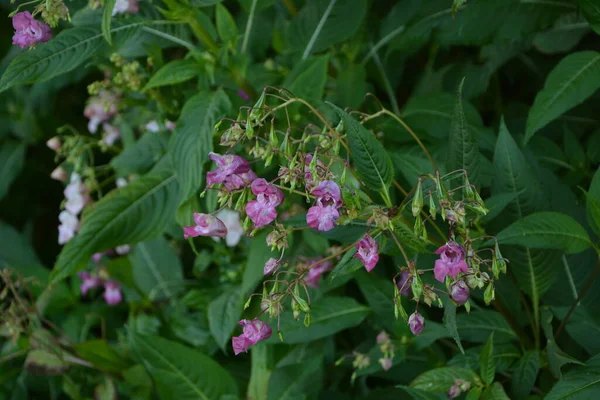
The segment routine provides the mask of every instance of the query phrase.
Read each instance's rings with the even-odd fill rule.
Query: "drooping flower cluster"
[[[122,300],[122,295],[119,283],[113,280],[108,280],[106,281],[96,274],[94,274],[87,272],[79,272],[78,275],[82,281],[80,288],[82,295],[86,296],[89,290],[104,286],[104,293],[103,295],[104,299],[108,305],[113,306],[119,304]]]
[[[376,336],[376,341],[379,346],[381,353],[383,353],[383,357],[378,360],[384,371],[388,371],[392,367],[393,361],[395,354],[395,347],[391,340],[389,336],[386,331],[382,331]]]
[[[270,338],[272,334],[272,330],[269,325],[262,321],[257,319],[251,320],[251,321],[243,319],[237,323],[243,327],[243,333],[240,335],[232,338],[232,345],[235,356],[243,352],[247,352],[249,347],[256,344],[260,341]]]
[[[321,231],[328,231],[332,229],[340,215],[338,210],[343,204],[340,188],[334,181],[327,180],[322,182],[315,188],[310,193],[316,197],[315,205],[309,209],[306,218],[307,224],[312,228]]]
[[[78,229],[79,225],[78,216],[86,204],[90,203],[90,200],[87,187],[82,182],[80,175],[75,172],[71,174],[70,183],[65,187],[64,194],[66,199],[65,206],[65,210],[59,214],[59,219],[61,223],[59,226],[59,235],[58,244],[64,244],[73,238]]]
[[[52,36],[50,26],[49,26],[43,22],[36,20],[29,11],[24,11],[15,14],[13,17],[12,22],[15,32],[12,39],[12,43],[22,48],[35,46],[37,44],[46,42],[50,40]]]
[[[113,128],[108,122],[117,112],[117,108],[119,101],[119,97],[113,92],[106,90],[100,90],[97,96],[90,97],[84,111],[84,116],[89,119],[88,126],[89,133],[96,133],[100,124],[102,123],[105,130]]]

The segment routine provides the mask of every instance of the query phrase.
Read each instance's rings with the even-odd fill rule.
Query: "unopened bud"
[[[419,335],[423,331],[425,324],[425,320],[423,316],[419,313],[416,311],[409,317],[408,322],[408,324],[411,331],[414,335]]]
[[[274,273],[281,265],[278,259],[274,258],[270,258],[266,263],[264,267],[264,276],[269,275]]]
[[[420,212],[423,206],[423,196],[421,184],[421,179],[419,179],[418,182],[417,186],[415,190],[415,194],[412,201],[412,213],[415,218]]]
[[[488,305],[494,300],[495,296],[495,292],[493,284],[493,282],[490,282],[485,290],[484,295],[484,300],[486,304],[487,305]]]
[[[388,371],[392,366],[392,359],[388,357],[385,357],[378,360],[384,371]]]
[[[59,166],[53,170],[50,176],[53,179],[58,181],[65,182],[67,179],[67,173],[65,169]]]
[[[466,283],[462,280],[458,280],[451,284],[450,289],[451,298],[459,305],[463,305],[468,301],[470,296],[470,292],[469,288]]]
[[[61,142],[59,138],[57,137],[53,137],[46,142],[47,147],[55,151],[58,151],[61,147]]]

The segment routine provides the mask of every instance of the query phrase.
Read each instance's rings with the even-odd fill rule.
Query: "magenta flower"
[[[339,218],[339,211],[335,207],[331,206],[322,207],[317,205],[309,208],[306,218],[307,224],[312,228],[321,231],[328,231],[334,228],[336,220]]]
[[[411,297],[412,295],[412,291],[411,286],[413,278],[409,276],[411,275],[409,271],[404,271],[401,275],[400,279],[397,283],[398,289],[400,290],[400,294],[404,296]]]
[[[309,153],[305,155],[304,162],[304,175],[305,185],[306,189],[310,191],[315,185],[318,181],[318,177],[313,177],[313,176],[310,170],[310,164],[313,159],[313,155]],[[324,169],[325,165],[319,160],[317,160],[316,165],[317,171]]]
[[[243,179],[237,175],[250,171],[250,164],[244,159],[236,155],[225,154],[227,155],[221,155],[211,152],[208,157],[217,164],[217,170],[208,172],[206,177],[207,187],[210,187],[217,184],[229,182],[230,185],[237,186]]]
[[[183,227],[184,235],[184,239],[191,237],[204,236],[221,237],[221,238],[225,237],[227,233],[227,229],[224,223],[220,219],[208,214],[193,212],[193,218],[196,225],[195,226]]]
[[[322,274],[329,271],[333,268],[333,263],[329,260],[324,261],[320,261],[322,258],[312,259],[313,260],[308,261],[308,266],[315,265],[310,268],[305,279],[306,284],[310,287],[317,288],[319,287],[319,280]]]
[[[464,248],[459,244],[453,241],[451,241],[437,249],[435,253],[440,255],[440,259],[436,260],[434,270],[435,279],[441,282],[444,282],[446,276],[450,275],[453,279],[459,272],[468,273],[468,266],[465,260],[466,253]]]
[[[379,250],[379,246],[376,240],[367,234],[357,243],[356,247],[357,253],[352,257],[360,259],[368,272],[370,272],[376,265],[379,259],[378,250]]]
[[[466,283],[462,280],[458,280],[451,284],[450,289],[451,298],[459,305],[466,303],[469,299],[470,295],[470,290]]]
[[[270,258],[266,263],[264,267],[264,276],[269,275],[275,272],[281,265],[278,259],[274,258]]]
[[[320,183],[316,188],[312,190],[311,194],[317,196],[317,201],[324,206],[332,205],[338,208],[343,204],[341,196],[341,192],[339,186],[333,181],[327,180]]]
[[[224,182],[224,186],[228,191],[232,191],[240,189],[245,187],[250,184],[256,179],[257,179],[257,175],[251,170],[240,174],[234,174],[229,176]]]
[[[255,319],[250,321],[244,319],[238,322],[238,325],[243,326],[243,334],[232,338],[232,345],[235,355],[237,355],[242,352],[247,352],[248,347],[256,344],[260,341],[270,338],[272,334],[272,330],[270,326],[261,320]]]
[[[280,205],[284,198],[283,194],[280,189],[273,185],[268,183],[265,179],[260,178],[254,180],[251,185],[252,192],[257,196],[257,199],[249,202],[246,206],[246,212],[249,218],[253,221],[256,228],[261,227],[270,223],[277,217],[276,207]]]
[[[93,275],[87,272],[78,272],[78,275],[82,281],[80,288],[82,295],[86,296],[89,290],[103,285],[103,280],[96,275]]]
[[[119,304],[122,300],[122,295],[120,289],[120,284],[115,281],[107,281],[104,286],[105,287],[104,298],[108,305],[113,306]]]
[[[411,331],[414,335],[418,335],[423,331],[425,323],[425,319],[424,318],[421,314],[416,311],[412,314],[411,314],[408,320],[408,324]]]
[[[243,101],[248,102],[252,99],[250,97],[243,89],[239,89],[237,92],[237,94]]]
[[[18,45],[21,49],[33,46],[38,43],[46,42],[50,40],[52,36],[50,27],[46,24],[33,18],[29,11],[26,11],[17,13],[13,16],[12,23],[16,33],[13,35],[12,42],[14,45]]]

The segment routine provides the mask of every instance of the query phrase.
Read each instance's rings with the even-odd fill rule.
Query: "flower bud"
[[[412,333],[415,335],[419,335],[423,330],[425,325],[425,320],[423,316],[419,313],[416,311],[409,317],[408,322],[408,324]]]
[[[435,220],[437,213],[437,208],[432,194],[429,191],[429,212],[432,218]]]
[[[412,202],[412,213],[415,218],[420,212],[423,206],[423,196],[421,184],[421,179],[419,179],[418,182]]]
[[[61,142],[59,138],[57,137],[53,137],[46,142],[47,147],[55,151],[58,151],[61,147]]]
[[[53,170],[50,176],[53,179],[58,181],[65,182],[67,179],[67,173],[65,169],[59,166]]]
[[[495,292],[493,284],[493,282],[489,282],[488,286],[487,287],[484,292],[484,300],[486,305],[488,305],[494,300],[495,296]]]
[[[279,260],[275,258],[270,258],[266,263],[264,267],[264,276],[269,275],[274,273],[281,265]]]
[[[468,301],[470,296],[470,292],[469,288],[466,283],[462,280],[458,280],[453,283],[450,288],[451,297],[458,305],[462,305]]]
[[[384,371],[388,371],[392,366],[392,359],[388,357],[386,357],[378,360],[382,367]]]

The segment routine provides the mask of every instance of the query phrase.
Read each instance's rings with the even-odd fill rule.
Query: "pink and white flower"
[[[67,172],[63,167],[59,166],[54,169],[50,175],[51,178],[58,181],[63,182],[67,181]]]
[[[281,190],[275,186],[267,182],[265,179],[260,178],[254,180],[251,185],[251,190],[258,198],[249,202],[246,206],[246,212],[249,218],[253,221],[256,228],[259,228],[272,222],[277,216],[276,207],[282,203],[284,196]]]
[[[225,237],[227,233],[227,229],[224,223],[218,218],[208,214],[198,213],[194,212],[193,218],[196,225],[187,227],[183,227],[184,234],[184,238],[202,236]]]
[[[102,286],[103,280],[99,277],[97,275],[82,271],[77,274],[82,281],[80,288],[81,292],[83,296],[86,296],[88,291],[95,288]]]
[[[272,274],[277,271],[281,265],[279,260],[275,258],[271,258],[265,263],[264,270],[264,276]]]
[[[443,282],[448,275],[454,279],[459,272],[468,273],[468,266],[465,260],[466,253],[464,248],[459,244],[453,241],[449,241],[449,242],[437,249],[435,253],[440,255],[440,259],[436,260],[434,270],[434,275],[436,280]]]
[[[310,287],[317,288],[319,287],[319,281],[322,274],[329,271],[333,268],[333,263],[329,260],[322,261],[321,262],[322,258],[319,258],[308,261],[308,266],[311,267],[306,276],[305,279],[306,284]]]
[[[119,283],[115,281],[109,281],[104,284],[105,291],[103,296],[105,301],[109,306],[113,306],[119,304],[122,300],[122,294],[120,288],[121,288]]]
[[[112,11],[112,16],[119,14],[129,13],[130,14],[136,14],[139,10],[139,5],[137,0],[117,0]]]
[[[336,220],[339,218],[339,209],[343,203],[339,186],[333,181],[328,180],[320,183],[317,187],[312,190],[311,194],[317,196],[315,203],[308,211],[306,218],[307,224],[314,229],[321,231],[330,231],[335,225]]]
[[[353,257],[360,259],[368,272],[370,272],[376,265],[379,259],[378,250],[379,252],[379,246],[376,240],[367,234],[357,243],[356,247],[357,253]]]
[[[260,341],[270,338],[272,334],[272,330],[270,326],[261,320],[255,319],[250,321],[244,319],[238,322],[238,325],[243,326],[243,334],[232,338],[232,345],[235,356],[242,352],[247,352],[249,346],[255,345]]]
[[[96,133],[99,125],[107,121],[117,113],[117,106],[119,102],[118,96],[112,92],[104,90],[99,92],[98,96],[89,97],[88,103],[84,110],[84,115],[89,119],[88,126],[88,130],[92,133]]]

